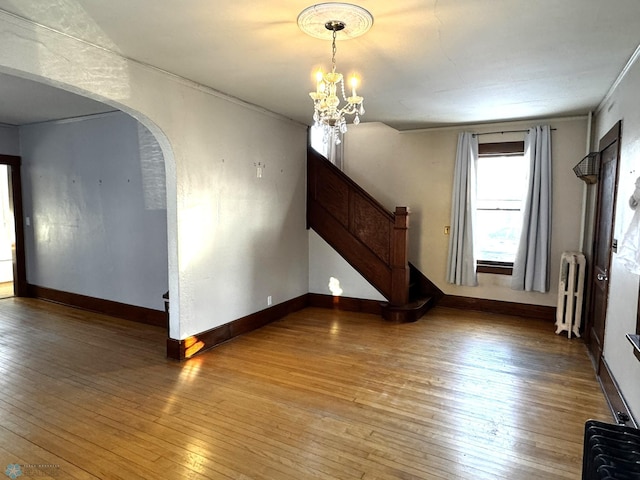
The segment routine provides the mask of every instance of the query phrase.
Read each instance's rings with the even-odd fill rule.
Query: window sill
[[[640,335],[636,334],[627,334],[626,337],[633,346],[634,348],[634,354],[639,361],[640,359]]]
[[[513,264],[509,263],[493,262],[486,262],[478,261],[476,271],[479,273],[485,273],[503,275],[512,275],[513,269]]]

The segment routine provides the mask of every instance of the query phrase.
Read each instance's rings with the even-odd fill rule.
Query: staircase
[[[369,194],[319,153],[309,147],[307,157],[307,227],[312,228],[388,300],[381,305],[383,317],[388,320],[398,322],[416,321],[443,296],[442,292],[418,270],[408,262],[408,211],[406,207],[397,207],[394,213],[389,212]]]

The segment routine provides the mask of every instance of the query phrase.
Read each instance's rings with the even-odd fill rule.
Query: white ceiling
[[[640,0],[362,0],[357,3],[375,16],[372,29],[360,38],[338,41],[337,67],[344,75],[355,71],[363,78],[359,93],[365,97],[365,121],[381,121],[400,129],[582,114],[596,108],[640,43]],[[319,66],[329,67],[331,54],[330,42],[306,36],[297,28],[296,16],[314,1],[286,0],[259,2],[252,0],[36,0],[0,0],[0,9],[175,74],[309,125],[312,108],[308,93],[313,87],[313,71]],[[112,109],[49,87],[42,90],[29,81],[0,77],[0,122],[17,125],[52,118],[62,118]]]
[[[95,114],[115,110],[111,106],[50,86],[14,76],[0,74],[0,124],[16,126],[35,123],[57,119],[63,119]]]

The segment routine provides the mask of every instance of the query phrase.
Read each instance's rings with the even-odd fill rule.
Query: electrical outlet
[[[450,226],[445,226],[444,229],[444,235],[449,235],[450,233]]]
[[[270,295],[268,296],[267,297],[267,305],[270,306],[272,305],[272,296]]]

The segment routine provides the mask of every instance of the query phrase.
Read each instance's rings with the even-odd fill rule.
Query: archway
[[[111,122],[111,130],[115,121],[118,124],[126,123],[128,126],[137,124],[137,140],[137,145],[139,148],[139,157],[140,161],[138,167],[142,183],[142,192],[140,196],[144,199],[144,206],[148,211],[157,210],[164,210],[163,217],[165,233],[159,236],[164,240],[164,256],[163,260],[164,268],[164,275],[154,275],[152,271],[150,277],[156,281],[163,276],[168,277],[169,273],[167,246],[169,235],[167,212],[167,180],[166,169],[167,157],[172,158],[171,149],[167,147],[168,142],[158,127],[144,116],[136,112],[135,118],[125,111],[131,109],[116,102],[110,101],[94,94],[87,95],[95,100],[108,101],[110,106],[108,109],[109,113],[93,115],[71,119],[66,119],[55,122],[46,122],[35,125],[30,125],[23,127],[23,147],[34,144],[33,139],[37,134],[38,130],[48,130],[47,136],[52,135],[51,131],[64,129],[68,132],[78,131],[78,125],[91,123],[96,124]],[[109,173],[104,171],[104,165],[94,168],[88,172],[86,168],[80,173],[81,167],[86,167],[87,162],[81,161],[77,161],[74,170],[69,170],[60,176],[68,180],[69,185],[65,186],[56,185],[55,190],[67,190],[64,192],[66,200],[69,200],[71,184],[73,184],[73,188],[79,191],[82,190],[84,205],[78,205],[75,215],[82,216],[82,208],[87,208],[86,202],[91,193],[92,187],[82,182],[89,176],[93,174],[102,191],[109,187],[108,182],[99,177],[105,174],[113,176],[113,172]],[[33,229],[30,248],[27,249],[27,255],[31,255],[33,265],[36,252],[39,254],[39,259],[44,258],[49,255],[47,261],[51,264],[50,259],[55,256],[60,260],[59,265],[52,264],[51,266],[56,272],[60,272],[64,269],[60,265],[75,263],[74,269],[84,268],[76,265],[85,265],[90,262],[85,261],[75,262],[64,262],[65,255],[58,250],[54,256],[50,248],[43,256],[44,247],[37,248],[36,242],[36,238],[42,237],[42,228],[36,229],[42,226],[35,220],[39,213],[31,211],[26,213],[24,218],[20,219],[21,225],[27,225],[27,229]],[[50,224],[45,227],[53,232],[49,239],[47,247],[51,246],[64,228],[58,228],[61,224],[65,223],[63,219],[51,216],[49,211],[46,216]],[[27,195],[32,193],[32,189],[42,196],[42,192],[47,190],[48,182],[38,183],[37,179],[27,179]],[[93,148],[92,142],[99,142],[102,135],[96,135],[93,141],[90,136],[86,136],[80,144],[73,145],[72,149],[74,153],[83,148]],[[126,249],[122,249],[129,254],[130,258],[124,261],[115,261],[108,259],[104,262],[111,265],[118,264],[130,265],[134,261],[138,261],[138,256]],[[168,279],[164,284],[162,290],[157,292],[157,303],[152,304],[152,308],[162,310],[164,306],[162,296],[167,290]],[[40,82],[44,85],[48,85],[60,88],[59,83],[50,81],[45,78],[38,78],[25,73],[25,77]],[[66,133],[67,137],[59,143],[67,143],[70,137],[77,139],[86,135],[83,133],[73,134]],[[69,249],[73,250],[73,243],[67,240],[56,243],[59,249],[65,246]],[[127,298],[114,298],[113,292],[107,295],[108,299],[125,304],[127,303]],[[72,222],[67,222],[66,228],[74,228],[79,232],[81,227],[77,221],[74,226]],[[120,185],[120,191],[117,195],[119,201],[124,201],[126,197],[123,197],[123,190]],[[124,142],[114,141],[109,143],[121,149]],[[40,269],[36,269],[31,272],[31,277],[41,275]],[[112,233],[112,228],[103,227],[102,232]],[[41,162],[41,166],[35,166],[39,169],[41,177],[43,165],[48,162]],[[132,227],[138,224],[128,216]],[[149,266],[139,269],[148,273],[150,270]],[[29,205],[33,210],[34,204],[33,199],[30,199]],[[59,202],[53,201],[48,201],[45,199],[44,203],[55,204]],[[104,209],[104,197],[102,197],[100,207]],[[38,149],[44,148],[47,144],[39,144]],[[126,181],[135,183],[135,179],[127,178]],[[154,242],[158,242],[158,237],[150,237]],[[88,285],[82,280],[78,280],[83,283],[82,288]],[[106,245],[110,243],[107,239],[102,242]],[[151,247],[147,241],[147,250],[151,250]],[[96,255],[91,258],[99,258],[104,255]],[[121,107],[116,112],[112,107]],[[28,165],[27,174],[33,165]],[[159,135],[163,141],[158,141],[157,135]],[[33,164],[33,155],[30,155],[30,160]],[[108,161],[103,161],[102,164],[113,163]],[[66,293],[64,286],[59,289]],[[56,151],[52,155],[55,160],[56,157]],[[76,247],[76,252],[83,249]],[[122,211],[117,213],[122,217]],[[4,71],[3,67],[0,67],[0,71]],[[85,158],[92,156],[85,154]],[[10,71],[11,74],[15,74],[15,71]],[[92,217],[97,216],[86,213]],[[123,275],[125,279],[129,275]],[[127,117],[129,120],[120,117]],[[91,267],[86,266],[85,270]],[[130,127],[128,131],[133,131]],[[153,130],[157,134],[152,134]],[[31,148],[32,153],[35,148]],[[94,186],[93,191],[97,191]],[[42,199],[39,204],[43,204]],[[31,225],[33,221],[36,225]],[[128,289],[129,292],[134,289]],[[49,126],[42,126],[46,124]],[[177,298],[175,302],[177,305]]]

